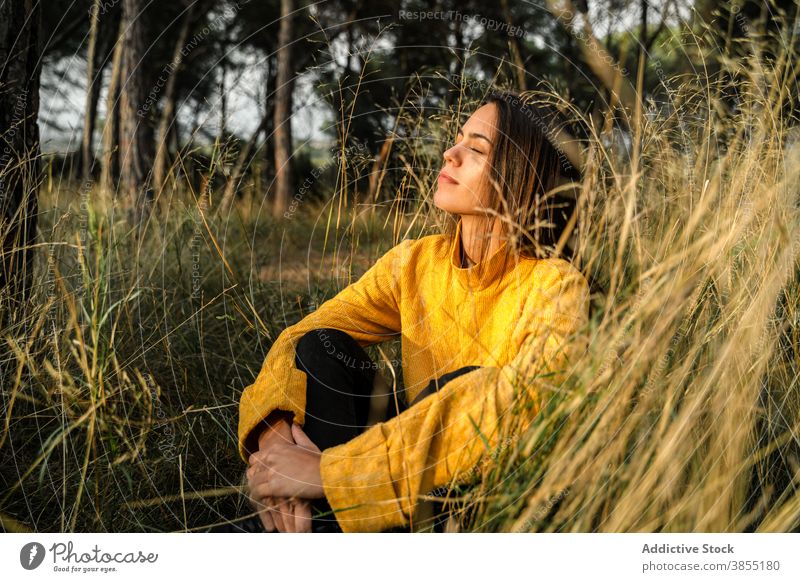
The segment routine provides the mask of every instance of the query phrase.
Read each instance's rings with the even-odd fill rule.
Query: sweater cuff
[[[242,394],[239,407],[238,446],[240,457],[246,464],[250,455],[255,451],[248,451],[246,446],[253,430],[275,410],[285,410],[294,414],[293,422],[302,426],[305,419],[305,397],[306,375],[304,371],[289,367],[286,371],[286,376],[280,379],[274,378],[274,374],[270,373],[259,375],[253,385],[247,387]],[[282,390],[270,387],[284,385]]]
[[[343,532],[380,532],[394,527],[407,525],[408,521],[403,511],[391,477],[386,440],[382,433],[382,423],[378,423],[351,441],[323,450],[320,460],[321,479],[325,495]]]

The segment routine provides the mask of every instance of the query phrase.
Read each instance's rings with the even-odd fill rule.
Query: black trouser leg
[[[320,327],[307,333],[299,341],[296,350],[296,366],[307,374],[306,411],[304,430],[309,437],[321,450],[344,443],[358,436],[366,427],[375,374],[375,365],[369,356],[349,334],[340,330]],[[327,500],[321,499],[312,504],[315,509],[331,513],[312,520],[312,531],[341,531]],[[473,365],[449,372],[432,381],[415,399],[412,405],[441,388],[449,380],[478,368]],[[435,530],[442,531],[447,515],[443,502],[434,502]],[[397,413],[394,401],[390,397],[384,417],[386,421]],[[405,407],[401,405],[400,413]]]
[[[296,367],[306,373],[307,379],[305,420],[303,430],[316,445],[322,450],[344,443],[358,436],[366,428],[370,407],[376,369],[373,361],[360,345],[346,332],[330,328],[319,328],[307,332],[299,341],[296,347]],[[312,518],[312,532],[338,532],[342,531],[325,498],[311,502],[316,513],[326,511],[328,515]]]
[[[305,372],[307,379],[304,431],[321,450],[344,443],[358,436],[364,429],[367,421],[376,370],[373,361],[360,345],[347,333],[337,329],[321,328],[306,333],[297,344],[295,361],[297,368]]]

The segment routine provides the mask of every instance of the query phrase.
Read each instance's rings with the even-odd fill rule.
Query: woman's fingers
[[[279,501],[279,511],[281,514],[281,518],[285,528],[285,533],[294,533],[295,529],[294,527],[293,506],[292,502],[289,499],[285,500]]]
[[[250,457],[250,467],[246,470],[250,498],[255,501],[259,500],[266,507],[263,512],[262,522],[267,530],[271,531],[270,525],[280,533],[311,532],[311,505],[309,500],[293,496],[303,493],[297,490],[296,480],[289,480],[274,465],[276,461],[284,461],[282,457],[271,457],[271,461],[267,463],[267,457],[277,454],[275,448],[269,453],[260,451]],[[302,439],[306,436],[298,431],[297,436]],[[306,444],[309,448],[314,446],[309,439]],[[297,466],[296,462],[290,466]],[[297,447],[298,451],[304,449]]]
[[[267,532],[271,532],[275,530],[276,527],[273,519],[270,514],[269,507],[268,507],[271,502],[269,498],[261,498],[254,494],[252,482],[250,480],[250,473],[247,474],[249,491],[248,500],[250,505],[257,513],[262,524]]]
[[[292,531],[293,527],[293,520],[291,520],[291,513],[290,513],[287,500],[282,498],[268,497],[268,504],[270,508],[269,514],[274,523],[277,530],[282,533],[288,533]]]
[[[271,498],[267,497],[260,499],[251,495],[250,501],[252,506],[258,513],[260,519],[264,527],[267,532],[273,532],[277,528],[271,508],[274,504],[274,502]]]
[[[317,452],[321,452],[319,448],[306,434],[298,424],[292,424],[291,428],[293,436],[297,445],[310,450]]]
[[[285,523],[285,519],[280,506],[280,500],[272,497],[270,497],[270,501],[271,509],[270,514],[275,523],[277,530],[282,533],[285,533],[287,530]]]
[[[297,500],[295,504],[294,516],[295,520],[295,530],[300,533],[311,533],[311,505],[309,501],[305,500]]]
[[[278,498],[269,496],[261,498],[259,502],[251,498],[252,505],[258,512],[259,517],[266,531],[271,532],[276,530],[282,533],[311,533],[311,515],[312,511],[310,501],[304,499]]]
[[[265,478],[266,467],[257,467],[251,466],[247,471],[248,490],[250,499],[254,506],[261,509],[260,513],[262,521],[267,531],[272,531],[276,529],[280,532],[288,531],[285,517],[282,513],[280,506],[281,499],[273,496],[270,491],[271,485]]]
[[[260,510],[258,514],[262,524],[267,532],[275,532],[276,526],[269,510],[265,508]]]

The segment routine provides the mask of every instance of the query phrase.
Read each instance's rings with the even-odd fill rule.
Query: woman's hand
[[[309,501],[303,500],[295,500],[284,497],[269,497],[258,500],[251,498],[251,502],[267,532],[279,531],[288,533],[295,532],[310,532],[311,520],[311,506]],[[291,415],[277,411],[268,418],[269,426],[263,431],[258,440],[258,447],[260,451],[265,451],[278,444],[293,443],[294,439],[291,431]],[[247,474],[249,482],[252,471]]]
[[[298,425],[293,423],[291,429],[296,444],[277,443],[264,451],[260,450],[249,457],[250,467],[247,472],[251,498],[261,500],[271,497],[291,497],[305,499],[324,498],[324,491],[321,480],[320,467],[321,451],[309,438]]]
[[[311,504],[309,500],[269,497],[261,500],[251,500],[253,507],[257,510],[266,531],[271,532],[278,531],[282,533],[311,533]]]

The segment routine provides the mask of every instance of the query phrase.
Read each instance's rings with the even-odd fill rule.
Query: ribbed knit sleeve
[[[253,429],[274,410],[284,410],[294,414],[294,421],[302,426],[304,422],[306,391],[306,374],[295,366],[295,348],[300,338],[307,332],[315,328],[326,327],[345,331],[363,346],[385,341],[392,335],[400,332],[400,312],[399,283],[402,270],[401,263],[403,252],[414,239],[406,239],[385,253],[359,278],[297,323],[283,330],[270,348],[262,367],[254,382],[245,388],[240,399],[238,434],[240,457],[246,462],[254,446],[252,437]]]
[[[551,269],[535,283],[526,306],[526,336],[516,356],[505,366],[479,368],[450,380],[437,392],[426,397],[391,420],[374,425],[356,438],[321,452],[321,474],[325,494],[344,532],[371,532],[407,525],[414,513],[419,496],[471,474],[482,457],[497,446],[505,428],[502,423],[511,421],[511,409],[518,398],[533,405],[516,407],[525,418],[516,418],[513,426],[525,426],[540,409],[543,390],[558,386],[585,345],[584,340],[566,341],[588,318],[588,282],[578,270],[570,267]],[[490,450],[485,447],[483,437],[489,442]]]

